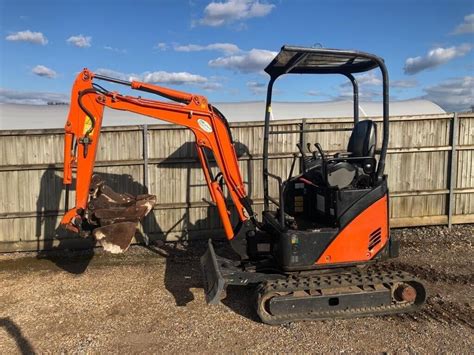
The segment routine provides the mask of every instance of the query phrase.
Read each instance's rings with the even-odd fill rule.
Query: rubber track
[[[273,325],[305,320],[320,320],[340,318],[351,318],[365,316],[369,316],[384,315],[411,312],[418,310],[422,305],[426,298],[426,292],[421,283],[410,274],[403,271],[389,270],[383,270],[374,268],[369,270],[356,270],[345,273],[306,277],[290,277],[284,280],[267,281],[260,286],[257,291],[257,312],[263,322],[269,324]],[[346,310],[333,310],[313,311],[301,313],[295,313],[283,315],[272,315],[267,312],[264,307],[268,297],[276,292],[288,293],[296,291],[302,291],[332,289],[340,287],[355,286],[369,287],[379,284],[407,283],[416,284],[421,299],[417,296],[416,303],[393,303],[387,306],[379,306],[359,308],[353,308]]]

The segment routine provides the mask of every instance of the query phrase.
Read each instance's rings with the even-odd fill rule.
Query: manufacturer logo
[[[208,133],[211,133],[213,130],[210,124],[204,120],[202,119],[198,119],[197,121],[202,130],[203,130]]]

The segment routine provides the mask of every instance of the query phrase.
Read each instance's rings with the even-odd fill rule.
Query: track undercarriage
[[[227,285],[256,286],[256,312],[264,323],[273,325],[289,323],[295,321],[362,317],[412,312],[418,310],[425,302],[426,292],[422,284],[407,272],[385,269],[380,265],[374,265],[363,268],[354,267],[328,270],[318,270],[307,273],[296,273],[288,274],[278,273],[261,263],[259,268],[240,265],[234,261],[217,256],[210,241],[206,254],[200,259],[205,280],[206,296],[208,303],[217,305],[224,296]]]

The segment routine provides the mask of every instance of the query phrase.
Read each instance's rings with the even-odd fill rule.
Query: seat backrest
[[[369,120],[364,120],[358,122],[354,127],[351,134],[348,145],[347,151],[351,153],[351,157],[375,157],[376,141],[376,125],[373,121]]]

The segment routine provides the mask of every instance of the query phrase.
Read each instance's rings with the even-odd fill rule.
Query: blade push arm
[[[228,239],[232,239],[234,234],[221,185],[211,172],[205,150],[212,152],[237,211],[238,217],[241,222],[248,220],[253,215],[240,172],[229,128],[224,117],[208,103],[205,97],[191,94],[136,81],[130,82],[98,75],[85,69],[77,76],[72,90],[70,110],[65,128],[64,163],[64,185],[72,184],[72,168],[76,167],[76,196],[75,207],[67,212],[60,223],[75,231],[79,231],[90,195],[90,187],[102,124],[104,107],[132,112],[187,127],[194,133],[198,155],[212,199],[217,207]],[[153,93],[174,101],[166,102],[124,95],[106,90],[94,83],[94,79],[105,80],[129,86],[133,89]]]

